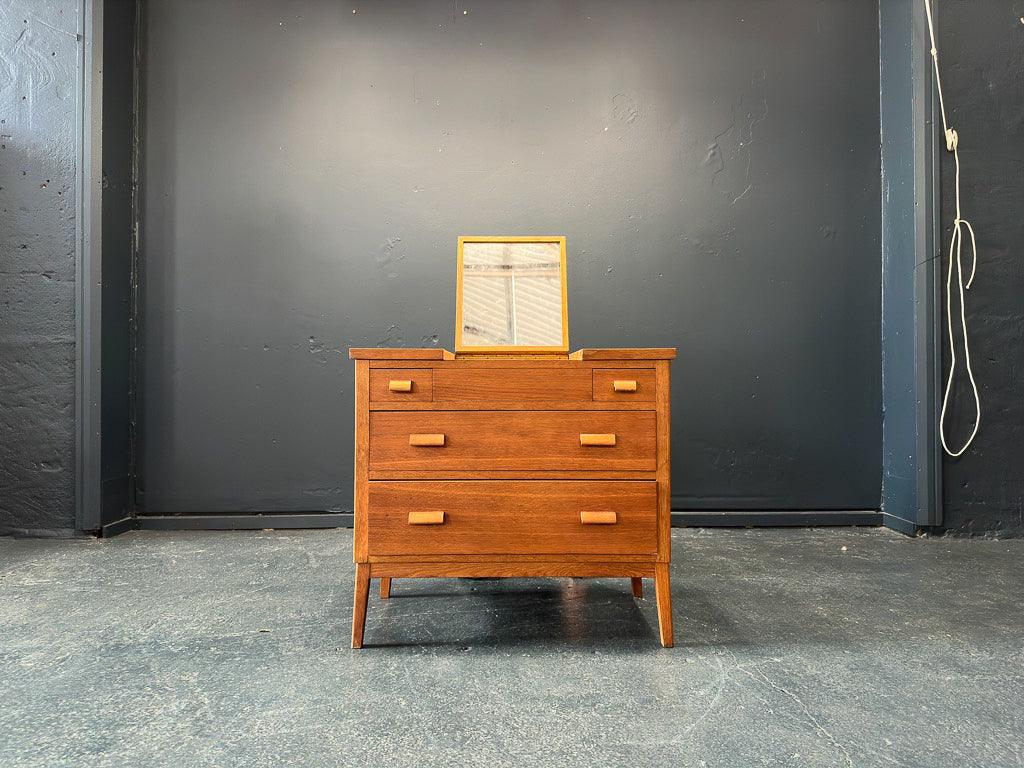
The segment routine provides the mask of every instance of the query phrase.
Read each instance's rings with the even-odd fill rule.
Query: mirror
[[[460,237],[458,243],[457,310],[456,353],[568,353],[568,342],[565,237]]]

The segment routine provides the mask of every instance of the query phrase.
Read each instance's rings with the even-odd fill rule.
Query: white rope
[[[971,444],[980,427],[981,409],[978,388],[973,373],[968,342],[968,331],[965,314],[965,290],[969,289],[974,278],[977,264],[977,252],[975,235],[972,225],[961,214],[960,164],[958,152],[958,133],[950,127],[946,119],[930,0],[923,0],[926,10],[937,89],[947,150],[953,153],[955,164],[955,201],[956,215],[949,247],[949,261],[946,284],[946,321],[951,363],[943,398],[939,427],[941,443],[946,453],[953,457],[961,456]],[[954,262],[956,267],[960,317],[964,350],[964,361],[975,403],[976,415],[972,432],[959,450],[953,452],[946,443],[945,428],[945,418],[957,365],[957,358],[953,336],[952,283]],[[963,279],[962,260],[963,231],[965,227],[970,236],[972,263],[970,276],[965,284]]]

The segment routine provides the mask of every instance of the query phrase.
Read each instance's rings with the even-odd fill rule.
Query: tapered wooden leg
[[[631,579],[632,593],[635,598],[643,598],[643,582],[641,577],[632,577]]]
[[[352,648],[362,648],[363,640],[370,581],[370,569],[368,563],[358,563],[355,581],[355,592],[352,631]]]
[[[391,579],[390,577],[381,577],[380,580],[380,599],[387,599],[390,597]]]
[[[661,642],[664,647],[674,647],[674,637],[669,572],[669,563],[655,563],[655,578],[656,599],[658,612]]]

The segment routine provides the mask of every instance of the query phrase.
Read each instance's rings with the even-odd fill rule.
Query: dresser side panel
[[[369,422],[369,367],[366,359],[355,359],[355,440],[354,463],[354,562],[366,562],[368,554],[367,536],[368,526],[368,518]]]
[[[657,361],[657,384],[656,389],[657,423],[656,427],[657,453],[656,475],[658,484],[658,539],[659,561],[668,563],[671,559],[671,534],[670,530],[671,510],[671,494],[670,489],[671,467],[670,445],[671,439],[670,398],[670,364],[668,360]]]

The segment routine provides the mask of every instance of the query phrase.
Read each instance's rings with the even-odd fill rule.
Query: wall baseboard
[[[910,536],[916,536],[920,528],[915,522],[886,513],[882,513],[883,520],[885,526],[898,532]]]
[[[880,526],[884,523],[882,513],[876,510],[851,510],[829,511],[818,510],[726,511],[711,511],[703,510],[695,511],[673,510],[671,518],[672,527],[800,527],[823,526]]]
[[[261,513],[224,513],[202,514],[146,515],[124,518],[103,527],[100,533],[101,537],[112,537],[131,530],[249,530],[272,529],[315,529],[353,527],[353,516],[351,512],[265,512]],[[824,526],[881,526],[892,517],[873,510],[809,511],[796,510],[780,511],[680,511],[672,511],[671,523],[673,527],[801,527]],[[893,527],[905,533],[911,533],[895,523],[907,523],[893,518]]]
[[[98,534],[100,538],[108,538],[120,535],[129,531],[138,530],[137,517],[128,516],[102,526],[99,530]]]
[[[246,530],[277,529],[315,529],[353,527],[353,514],[349,512],[338,513],[330,512],[264,512],[262,513],[231,513],[156,515],[139,515],[133,518],[134,530]]]

